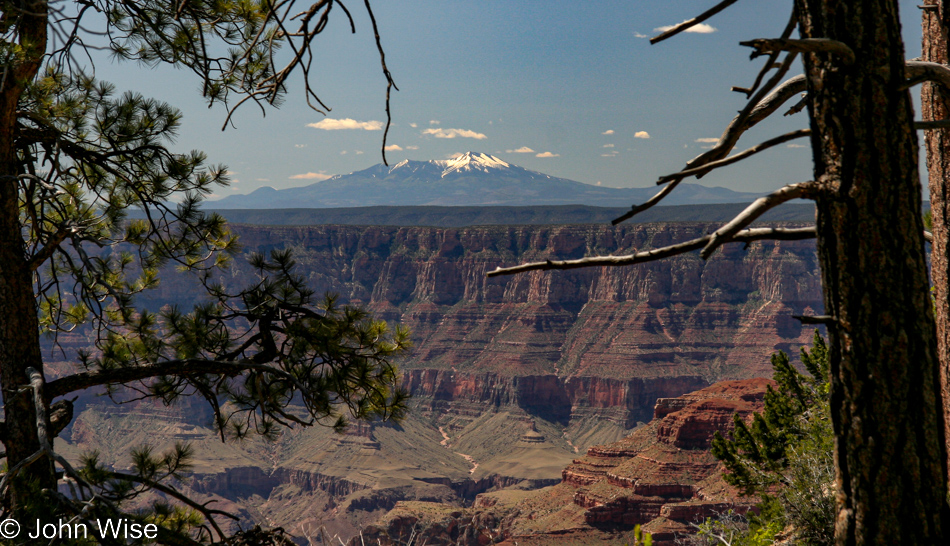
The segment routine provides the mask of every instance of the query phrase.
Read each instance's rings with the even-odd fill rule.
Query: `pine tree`
[[[743,495],[760,495],[759,516],[752,516],[752,533],[763,527],[779,530],[791,523],[797,544],[830,544],[834,537],[834,485],[833,434],[829,412],[829,354],[824,340],[816,331],[811,351],[801,348],[801,361],[808,374],[803,374],[793,367],[784,351],[771,356],[777,388],[768,388],[765,396],[763,413],[755,413],[750,426],[736,414],[734,418],[735,428],[728,439],[717,432],[712,443],[712,452],[727,470],[724,479],[741,490]]]
[[[93,452],[77,465],[54,452],[51,441],[72,419],[71,393],[96,387],[171,403],[183,396],[201,396],[211,405],[222,439],[256,433],[271,436],[284,426],[345,426],[347,419],[399,418],[405,410],[405,394],[398,389],[394,359],[408,349],[407,332],[372,319],[364,311],[316,296],[294,269],[293,257],[284,251],[250,258],[259,278],[251,286],[235,289],[216,282],[215,269],[227,264],[238,248],[221,217],[200,211],[202,197],[229,181],[225,166],[208,166],[202,152],[176,153],[170,148],[182,116],[173,106],[129,92],[121,93],[82,70],[88,47],[105,47],[118,59],[185,68],[197,75],[209,105],[223,104],[229,113],[248,101],[274,106],[287,94],[289,78],[299,73],[308,102],[318,109],[324,107],[310,86],[310,47],[336,7],[353,23],[350,13],[339,0],[319,0],[311,4],[190,0],[94,0],[72,3],[4,2],[0,19],[0,372],[4,409],[0,440],[4,444],[7,470],[0,479],[0,502],[4,515],[58,517],[84,523],[123,514],[123,502],[155,490],[171,502],[128,517],[158,526],[158,542],[182,544],[226,538],[211,517],[227,515],[184,497],[170,483],[188,470],[189,449],[182,445],[162,455],[145,446],[133,453],[133,470],[118,473],[105,467]],[[193,309],[148,310],[136,306],[136,295],[159,284],[159,271],[175,267],[193,272],[206,290]],[[76,373],[53,379],[45,375],[40,338],[81,328],[94,333],[96,347],[76,355]],[[380,49],[387,86],[393,87]],[[365,2],[378,45],[370,3]],[[64,482],[72,489],[68,496],[58,490]],[[292,400],[306,411],[289,409]]]

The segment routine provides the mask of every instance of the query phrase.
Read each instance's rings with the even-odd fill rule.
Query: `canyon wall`
[[[539,375],[611,377],[621,379],[702,375],[711,380],[769,374],[768,356],[777,349],[789,349],[808,342],[811,333],[791,316],[821,311],[820,277],[812,241],[758,242],[747,245],[727,245],[706,262],[695,253],[637,266],[526,273],[514,276],[489,278],[484,273],[501,266],[546,259],[565,259],[597,254],[626,254],[692,239],[713,230],[713,224],[674,223],[670,224],[531,226],[492,226],[461,228],[327,226],[283,227],[233,226],[246,252],[266,253],[278,249],[293,249],[301,272],[316,291],[337,293],[343,302],[363,304],[381,318],[410,326],[416,347],[404,368],[445,369],[512,376]],[[172,302],[188,305],[194,296],[193,285],[179,275],[168,279],[144,301],[156,305]],[[256,281],[254,273],[240,257],[219,279],[233,288]]]
[[[268,253],[273,250],[293,249],[300,271],[318,293],[335,292],[343,303],[363,304],[380,318],[409,326],[416,349],[402,364],[404,370],[439,370],[456,374],[431,377],[414,373],[405,379],[412,388],[440,388],[471,398],[474,381],[484,390],[504,377],[516,377],[519,391],[534,390],[528,398],[558,405],[583,399],[604,407],[635,406],[650,414],[653,402],[650,381],[695,375],[708,382],[770,375],[769,356],[778,349],[797,355],[797,347],[810,342],[811,328],[802,326],[792,315],[821,313],[820,275],[812,241],[758,242],[747,245],[726,245],[706,262],[695,253],[636,266],[525,273],[516,276],[487,278],[485,273],[498,267],[546,259],[567,259],[599,254],[626,254],[697,238],[715,228],[711,223],[630,224],[626,225],[500,226],[449,228],[326,225],[293,227],[233,226],[246,252]],[[178,275],[167,278],[145,303],[156,306],[172,302],[187,306],[194,301],[193,283]],[[255,272],[240,258],[218,278],[227,286],[238,287],[255,282]],[[630,380],[647,382],[634,388]]]
[[[530,273],[490,279],[484,273],[499,267],[535,260],[575,258],[597,254],[626,254],[697,238],[716,227],[709,224],[678,223],[629,225],[497,226],[459,228],[327,226],[287,227],[233,226],[246,253],[293,249],[299,271],[317,293],[335,292],[342,302],[363,305],[380,318],[410,327],[415,350],[400,363],[403,386],[413,394],[411,415],[402,424],[372,423],[340,437],[318,428],[285,432],[275,444],[259,442],[225,446],[216,439],[207,410],[183,408],[167,414],[145,405],[112,406],[100,397],[83,396],[78,402],[76,422],[63,436],[71,455],[96,447],[110,464],[125,465],[129,448],[146,441],[161,448],[183,439],[195,445],[197,462],[191,487],[196,496],[237,505],[248,520],[284,525],[298,538],[321,524],[346,537],[401,500],[438,500],[461,506],[483,491],[511,486],[533,488],[560,481],[562,470],[591,445],[615,443],[652,416],[657,399],[670,399],[720,380],[771,376],[769,356],[781,348],[796,357],[798,347],[810,343],[812,328],[801,326],[792,315],[821,314],[820,278],[813,242],[765,242],[728,246],[705,262],[696,253],[632,267]],[[158,287],[140,301],[153,310],[172,303],[188,310],[201,290],[189,276],[167,271]],[[216,274],[223,285],[233,290],[256,282],[256,272],[239,256],[228,269]],[[88,339],[75,333],[65,344],[78,346]]]

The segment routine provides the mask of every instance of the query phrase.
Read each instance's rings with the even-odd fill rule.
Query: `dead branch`
[[[752,85],[748,88],[733,87],[732,90],[746,94],[748,99],[758,88],[767,72],[773,68],[781,52],[777,50],[770,54],[766,62],[756,77]],[[792,12],[788,22],[780,38],[785,39],[789,38],[796,27],[798,23],[798,14],[797,7],[793,7]]]
[[[852,65],[855,60],[855,54],[849,46],[839,41],[822,38],[809,38],[805,39],[757,39],[740,43],[740,45],[754,48],[751,58],[753,59],[761,55],[778,51],[784,51],[800,53],[828,53],[840,56],[844,65]]]
[[[950,120],[934,120],[930,121],[914,121],[914,128],[917,130],[926,130],[943,129],[950,128]]]
[[[814,193],[816,186],[814,181],[788,185],[766,196],[760,198],[755,201],[730,221],[711,234],[707,243],[701,252],[702,259],[708,259],[715,250],[724,243],[728,241],[742,229],[749,225],[767,211],[781,204],[794,199],[807,197]]]
[[[40,445],[42,450],[51,451],[51,446],[47,424],[48,418],[44,402],[43,391],[44,380],[42,374],[34,368],[29,367],[26,371],[30,379],[30,386],[33,392],[34,405],[36,416],[36,427]]]
[[[639,205],[633,205],[629,211],[611,222],[614,226],[652,207],[664,199],[682,179],[678,175],[702,177],[707,171],[700,167],[713,165],[717,167],[725,165],[720,163],[735,146],[743,133],[772,114],[792,97],[806,91],[805,77],[800,75],[789,79],[777,86],[765,97],[758,102],[753,98],[744,110],[731,121],[714,147],[689,161],[683,171],[662,177],[658,183],[670,183],[647,201]],[[906,61],[906,76],[911,80],[928,81],[936,81],[950,90],[950,67],[935,63],[916,61]],[[949,121],[915,122],[915,129],[929,129],[950,127],[950,120]],[[785,114],[792,114],[801,110],[807,102],[807,97],[800,101]],[[763,91],[771,88],[767,84]],[[726,164],[742,159],[738,158]]]
[[[678,24],[658,35],[650,39],[650,44],[655,44],[682,32],[706,20],[727,8],[738,0],[724,0],[698,16]]]
[[[938,83],[946,89],[950,91],[950,67],[938,63],[921,61],[906,61],[905,74],[909,81],[907,87],[926,81],[930,81]]]
[[[539,270],[561,270],[597,266],[623,266],[659,260],[703,248],[711,239],[711,234],[703,237],[657,249],[621,256],[603,256],[591,257],[574,260],[536,262],[505,268],[498,268],[486,274],[490,277]],[[748,229],[738,232],[731,238],[731,242],[739,242],[748,243],[754,241],[766,239],[777,240],[799,240],[815,238],[816,232],[813,226],[803,228],[756,228]]]
[[[766,141],[732,156],[721,160],[711,162],[696,168],[688,169],[668,175],[660,177],[656,184],[659,185],[699,174],[704,174],[714,169],[735,163],[759,152],[783,143],[810,135],[811,131],[808,129],[803,129],[784,134]]]
[[[777,86],[773,83],[786,72],[780,70],[730,123],[714,147],[686,163],[686,169],[700,167],[725,158],[735,145],[744,132],[769,116],[792,97],[806,90],[805,77],[801,75],[793,77]],[[613,226],[624,221],[657,204],[677,186],[682,179],[670,181],[668,185],[645,203],[631,207],[630,211],[612,221]],[[759,99],[759,95],[770,89],[773,89],[763,98]],[[786,68],[790,60],[786,59],[782,66]],[[705,173],[696,173],[698,179]]]

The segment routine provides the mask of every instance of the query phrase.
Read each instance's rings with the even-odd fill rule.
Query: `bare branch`
[[[688,20],[676,25],[660,34],[650,39],[650,44],[655,44],[682,32],[710,18],[728,7],[738,0],[723,0],[723,1],[694,18]]]
[[[934,120],[930,121],[914,121],[914,128],[917,130],[926,130],[945,129],[950,128],[950,120]]]
[[[653,261],[703,248],[711,240],[711,234],[703,237],[657,249],[621,256],[603,256],[591,257],[574,260],[536,262],[505,268],[500,267],[486,274],[490,277],[539,270],[560,270],[599,266],[623,266]],[[731,241],[748,243],[753,241],[769,239],[774,240],[796,240],[811,239],[816,237],[815,227],[803,228],[754,228],[741,231],[732,237]]]
[[[751,58],[777,51],[784,51],[800,53],[828,53],[841,56],[844,65],[852,65],[855,60],[855,55],[852,49],[842,42],[823,38],[809,38],[805,39],[757,39],[740,43],[740,45],[754,48]]]
[[[44,379],[41,373],[34,368],[29,367],[25,370],[30,379],[30,386],[33,392],[33,396],[36,416],[36,425],[38,437],[41,448],[47,452],[51,450],[51,444],[48,432],[47,422],[48,418],[44,402],[43,389]]]
[[[717,248],[729,240],[742,229],[750,224],[767,211],[781,204],[794,199],[807,197],[813,193],[816,188],[816,183],[812,181],[800,183],[786,186],[768,195],[756,200],[729,222],[711,234],[707,243],[700,254],[703,259],[708,259]]]
[[[773,68],[781,52],[777,50],[770,54],[768,59],[756,77],[752,85],[748,88],[741,88],[733,87],[732,90],[745,93],[748,98],[757,90],[767,72]],[[780,38],[785,39],[789,38],[796,27],[798,22],[798,14],[797,7],[793,6],[792,12],[788,22]]]
[[[708,163],[699,167],[688,169],[672,174],[660,177],[656,184],[660,185],[674,180],[681,179],[699,174],[704,174],[714,169],[735,163],[759,152],[783,143],[810,135],[811,131],[808,129],[803,129],[784,134],[761,143],[744,151],[724,159]]]
[[[792,55],[783,62],[783,70],[780,70],[730,123],[720,138],[719,142],[713,148],[686,163],[687,168],[699,167],[724,158],[734,147],[744,132],[773,113],[789,99],[806,89],[805,77],[801,75],[793,77],[776,87],[774,82],[785,74],[792,59]],[[629,211],[611,222],[615,225],[628,219],[658,203],[676,187],[682,179],[670,181],[669,185],[643,204],[633,206]],[[773,89],[768,95],[760,99],[761,93]],[[697,173],[697,179],[704,173]]]
[[[907,61],[905,68],[905,76],[910,80],[907,85],[909,87],[915,84],[925,81],[932,81],[938,83],[947,90],[950,90],[950,67],[938,63],[919,61]]]

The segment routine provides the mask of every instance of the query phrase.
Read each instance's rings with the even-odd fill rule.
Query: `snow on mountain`
[[[494,156],[482,153],[471,152],[467,152],[455,158],[447,160],[433,160],[432,163],[438,165],[443,166],[442,178],[454,172],[464,172],[479,171],[488,173],[493,170],[510,169],[512,166],[508,163]]]

